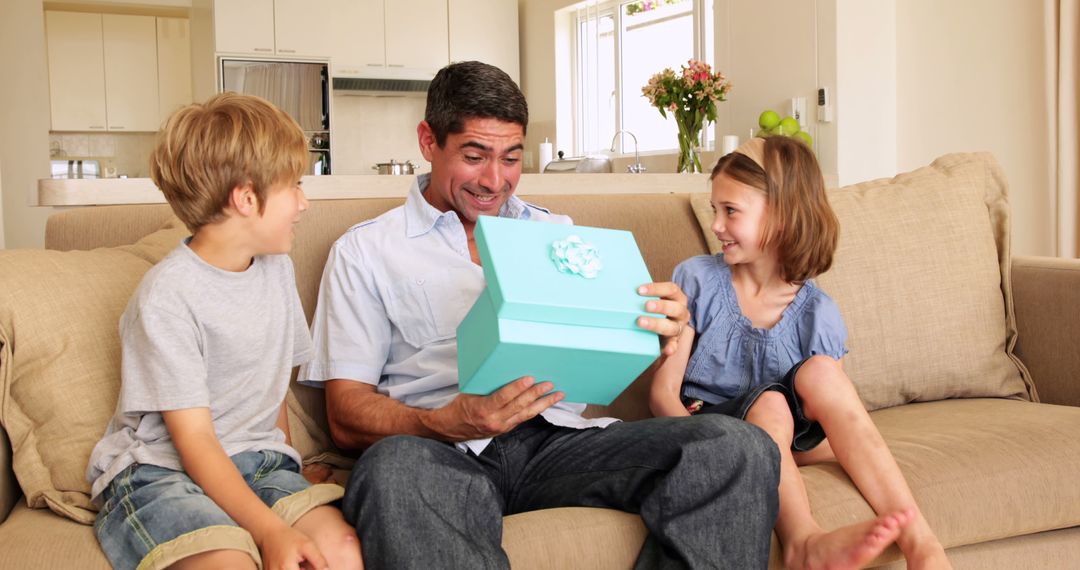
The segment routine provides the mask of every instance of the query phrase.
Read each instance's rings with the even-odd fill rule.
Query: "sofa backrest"
[[[576,224],[627,230],[633,233],[654,281],[669,280],[674,267],[684,259],[707,252],[706,244],[691,207],[689,194],[606,194],[602,195],[567,195],[521,196],[527,201],[573,218]],[[312,201],[297,227],[292,257],[296,271],[298,291],[309,321],[314,310],[323,267],[332,244],[352,225],[373,218],[403,203],[401,198],[364,198]],[[76,249],[81,250],[133,243],[170,222],[178,224],[166,204],[82,208],[58,213],[50,217],[46,229],[46,248],[64,251]],[[588,415],[615,415],[629,420],[648,416],[647,401],[644,396],[645,383],[637,382],[610,407],[592,406]],[[321,391],[295,385],[294,392],[304,408],[319,425],[326,429],[323,395]]]

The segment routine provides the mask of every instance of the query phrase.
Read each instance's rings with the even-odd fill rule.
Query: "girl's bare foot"
[[[914,519],[914,511],[909,509],[831,531],[809,535],[801,544],[793,544],[791,548],[785,548],[785,564],[793,570],[844,570],[861,568],[868,564],[897,539],[904,527]]]

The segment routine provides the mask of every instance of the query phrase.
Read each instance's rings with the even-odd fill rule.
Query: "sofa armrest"
[[[1080,406],[1080,353],[1075,346],[1080,333],[1080,260],[1043,257],[1014,257],[1012,261],[1012,284],[1018,331],[1015,353],[1030,371],[1041,401],[1045,403]]]
[[[12,470],[12,454],[9,440],[4,429],[0,428],[0,522],[4,521],[18,499],[21,495],[21,490]]]

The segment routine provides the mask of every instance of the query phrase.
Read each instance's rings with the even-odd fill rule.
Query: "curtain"
[[[268,63],[245,65],[242,83],[242,92],[262,95],[295,119],[305,131],[321,130],[322,98],[320,67],[316,65],[284,63]]]
[[[1080,252],[1080,232],[1078,228],[1080,220],[1080,0],[1049,0],[1048,12],[1050,39],[1050,60],[1056,68],[1050,71],[1049,78],[1052,83],[1050,91],[1055,95],[1054,115],[1051,120],[1053,140],[1051,162],[1053,166],[1056,192],[1056,230],[1055,234],[1056,254],[1061,257],[1077,257]]]

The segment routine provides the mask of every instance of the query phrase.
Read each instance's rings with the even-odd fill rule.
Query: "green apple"
[[[781,119],[778,113],[772,110],[766,110],[760,114],[758,123],[762,130],[771,130],[780,124]]]
[[[806,144],[809,148],[813,149],[813,140],[810,134],[804,131],[799,131],[793,136],[799,139]]]
[[[798,121],[792,117],[789,116],[782,119],[779,124],[780,135],[791,136],[800,131],[801,129]]]

